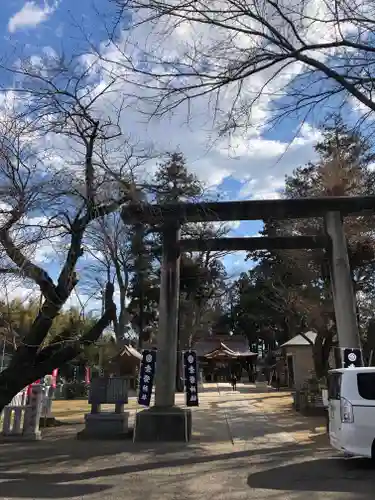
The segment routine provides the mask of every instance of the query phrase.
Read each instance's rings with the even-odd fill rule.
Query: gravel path
[[[45,431],[44,438],[40,443],[0,442],[0,499],[52,499],[123,500],[185,500],[195,498],[199,500],[305,500],[306,496],[311,500],[363,500],[373,498],[375,489],[375,472],[370,462],[359,460],[347,460],[335,457],[321,431],[322,420],[302,418],[289,409],[290,396],[286,393],[260,392],[250,385],[239,385],[237,393],[232,393],[227,384],[206,385],[201,397],[201,405],[194,413],[194,438],[188,445],[142,445],[129,442],[77,441],[74,436],[81,426],[71,425]],[[182,403],[182,396],[178,396],[178,402]]]

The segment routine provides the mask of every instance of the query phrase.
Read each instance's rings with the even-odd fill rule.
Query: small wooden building
[[[112,371],[118,376],[135,376],[138,372],[142,356],[135,348],[129,345],[125,345],[118,354],[111,359],[110,364]]]
[[[140,367],[142,356],[135,348],[130,345],[124,345],[121,349],[119,353],[110,360],[109,367],[109,371],[116,376],[127,377],[129,381],[129,387],[132,389],[136,389],[136,386],[139,374]]]
[[[314,370],[314,364],[312,346],[310,342],[304,337],[307,337],[314,344],[318,333],[311,331],[307,331],[303,337],[300,333],[279,347],[285,352],[288,386],[299,391]]]

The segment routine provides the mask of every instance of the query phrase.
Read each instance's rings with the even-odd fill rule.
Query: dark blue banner
[[[156,364],[156,350],[144,349],[142,353],[142,358],[139,381],[139,385],[138,404],[145,406],[150,406],[150,402],[151,398]]]
[[[183,355],[184,363],[185,386],[186,398],[186,406],[199,406],[198,391],[198,371],[197,356],[196,351],[184,351]]]

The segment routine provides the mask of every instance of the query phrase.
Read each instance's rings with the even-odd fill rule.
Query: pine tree
[[[195,199],[202,195],[203,191],[203,187],[201,183],[194,174],[188,172],[185,159],[181,152],[168,153],[168,158],[164,163],[160,164],[155,175],[155,196],[157,203],[163,204],[190,201]]]

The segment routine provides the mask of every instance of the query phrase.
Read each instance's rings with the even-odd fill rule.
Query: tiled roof
[[[308,346],[311,345],[305,337],[303,336],[307,337],[311,342],[311,343],[315,343],[316,337],[317,337],[317,333],[312,331],[304,332],[304,336],[300,334],[299,334],[283,344],[280,347],[304,346]]]
[[[203,356],[214,351],[219,349],[232,351],[234,356],[235,355],[241,356],[246,355],[250,355],[255,354],[250,351],[247,339],[243,337],[237,336],[216,336],[197,340],[192,346],[192,349],[196,350],[198,356]]]
[[[233,356],[246,356],[257,355],[250,351],[247,338],[239,336],[219,335],[217,336],[207,337],[199,339],[193,342],[192,349],[197,351],[197,355],[201,357],[218,349],[227,349],[233,352]],[[157,348],[156,338],[155,341],[151,343],[144,343],[143,347],[149,349],[154,347]]]
[[[125,356],[132,357],[136,358],[140,360],[142,359],[142,356],[134,347],[130,346],[124,346],[123,350],[121,351],[119,355],[120,357]]]

